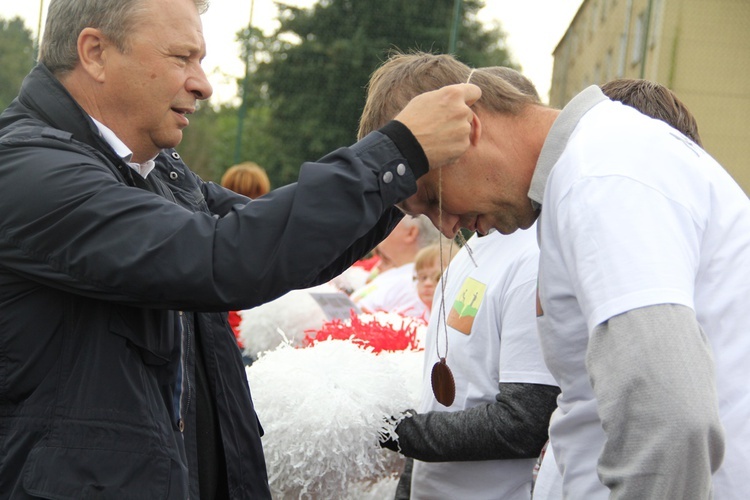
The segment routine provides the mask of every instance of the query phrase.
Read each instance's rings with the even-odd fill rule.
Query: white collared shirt
[[[145,179],[148,175],[155,167],[155,163],[153,158],[143,163],[136,163],[131,161],[133,154],[131,150],[118,138],[112,130],[94,118],[90,117],[96,125],[102,137],[125,162]]]

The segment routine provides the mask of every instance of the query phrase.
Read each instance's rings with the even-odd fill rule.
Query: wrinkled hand
[[[474,113],[469,107],[481,97],[481,90],[473,84],[455,84],[417,96],[394,118],[409,128],[421,145],[429,161],[430,169],[438,168],[454,161],[466,151],[470,144],[470,134]]]

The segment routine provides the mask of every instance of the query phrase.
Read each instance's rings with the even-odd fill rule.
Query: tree
[[[283,182],[278,169],[268,168],[280,149],[280,144],[277,138],[270,135],[272,129],[269,125],[271,114],[266,89],[255,77],[257,66],[256,60],[270,52],[270,47],[276,43],[275,39],[264,36],[260,30],[251,27],[241,30],[237,35],[242,47],[242,58],[249,65],[248,78],[238,80],[242,104],[238,106],[227,103],[216,106],[203,102],[198,110],[190,119],[191,125],[184,130],[184,139],[179,147],[180,153],[191,168],[205,180],[218,181],[226,170],[235,163],[246,161],[252,161],[267,169],[272,187],[277,187],[289,182]],[[237,131],[242,133],[241,148],[237,151]],[[241,127],[239,121],[241,117],[242,121]]]
[[[324,0],[307,10],[280,4],[280,28],[273,38],[275,43],[266,45],[271,60],[259,65],[257,72],[250,77],[266,90],[271,116],[266,137],[272,137],[280,145],[266,168],[275,172],[282,184],[296,180],[299,165],[304,161],[316,159],[337,147],[355,142],[358,120],[364,105],[366,85],[370,75],[394,48],[407,51],[414,49],[446,54],[449,42],[454,12],[454,0],[381,0],[374,2],[351,0]],[[498,26],[486,28],[476,19],[476,14],[483,5],[482,0],[464,0],[455,56],[472,66],[503,65],[516,67],[503,44],[504,35]]]
[[[21,18],[17,17],[9,20],[0,17],[0,111],[6,108],[18,93],[22,80],[35,64],[34,47],[34,41],[31,31],[26,28]]]
[[[228,104],[223,104],[216,108],[204,103],[190,119],[190,126],[185,129],[183,140],[178,149],[186,163],[203,179],[218,182],[225,171],[235,163],[235,146],[238,123],[238,107]],[[270,164],[278,148],[278,143],[272,138],[267,136],[269,116],[270,112],[268,107],[262,104],[249,106],[246,111],[245,124],[243,130],[244,139],[240,153],[240,161],[252,161],[264,167]],[[268,171],[273,188],[282,185],[278,176]]]

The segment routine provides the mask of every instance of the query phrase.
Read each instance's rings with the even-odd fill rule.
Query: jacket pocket
[[[169,363],[175,354],[174,349],[180,345],[177,338],[179,334],[174,323],[174,315],[168,311],[142,309],[123,306],[113,307],[110,319],[110,332],[125,338],[131,347],[139,353],[145,364],[154,365],[163,365]]]
[[[170,459],[164,456],[107,450],[40,446],[32,450],[25,465],[23,473],[23,488],[30,495],[53,500],[85,499],[100,499],[135,500],[180,498],[169,492]]]

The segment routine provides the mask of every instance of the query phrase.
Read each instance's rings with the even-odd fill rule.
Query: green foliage
[[[178,149],[186,162],[202,179],[218,182],[225,171],[233,164],[244,161],[253,161],[264,167],[272,161],[277,149],[275,141],[267,135],[270,112],[268,106],[256,106],[247,110],[244,122],[242,147],[239,153],[239,161],[235,161],[235,151],[239,108],[225,104],[217,108],[205,105],[190,117],[191,125],[184,130],[184,137]],[[282,185],[278,177],[269,171],[269,177],[274,188]]]
[[[0,110],[4,110],[16,96],[20,88],[22,80],[35,64],[34,43],[31,31],[26,28],[21,18],[17,17],[9,20],[0,17]]]
[[[240,89],[244,88],[246,99],[239,109],[226,106],[216,110],[205,107],[192,118],[180,150],[190,165],[206,178],[215,180],[236,161],[254,161],[266,169],[274,187],[294,182],[304,161],[315,160],[339,147],[355,143],[359,117],[364,106],[365,88],[371,74],[394,49],[405,51],[417,49],[437,53],[447,53],[454,17],[454,0],[377,0],[324,0],[307,10],[280,4],[280,30],[267,38],[260,30],[249,28],[237,33],[248,68],[247,78],[240,81]],[[475,17],[483,5],[483,0],[463,0],[455,56],[473,67],[500,65],[516,67],[504,45],[504,35],[499,26],[485,27]],[[239,116],[243,116],[240,153],[235,152]]]
[[[447,53],[453,19],[454,0],[381,0],[374,2],[351,0],[325,0],[309,9],[281,5],[280,10],[281,26],[276,36],[283,41],[271,47],[270,61],[260,65],[254,77],[266,84],[273,117],[269,124],[273,136],[279,138],[284,147],[266,168],[284,170],[284,179],[290,181],[296,179],[297,166],[306,160],[314,160],[337,148],[355,142],[358,120],[364,105],[366,85],[370,75],[394,48],[404,51],[415,49],[439,53]],[[457,57],[473,66],[498,65],[513,65],[509,55],[501,43],[503,35],[499,27],[487,29],[476,20],[476,14],[483,5],[479,0],[465,0],[463,5],[456,52]]]
[[[238,81],[242,103],[238,106],[226,103],[216,107],[204,103],[190,119],[191,124],[184,132],[184,138],[179,148],[181,154],[189,166],[205,180],[219,181],[224,172],[232,165],[245,161],[253,161],[267,169],[272,186],[277,187],[296,180],[296,171],[290,173],[278,168],[267,168],[277,160],[280,148],[278,139],[271,135],[271,110],[265,86],[258,83],[254,73],[257,68],[256,56],[269,53],[269,48],[275,43],[275,39],[266,37],[257,28],[246,28],[238,33],[238,38],[241,42],[243,51],[242,56],[248,66],[248,78]],[[241,140],[237,141],[239,132]]]

